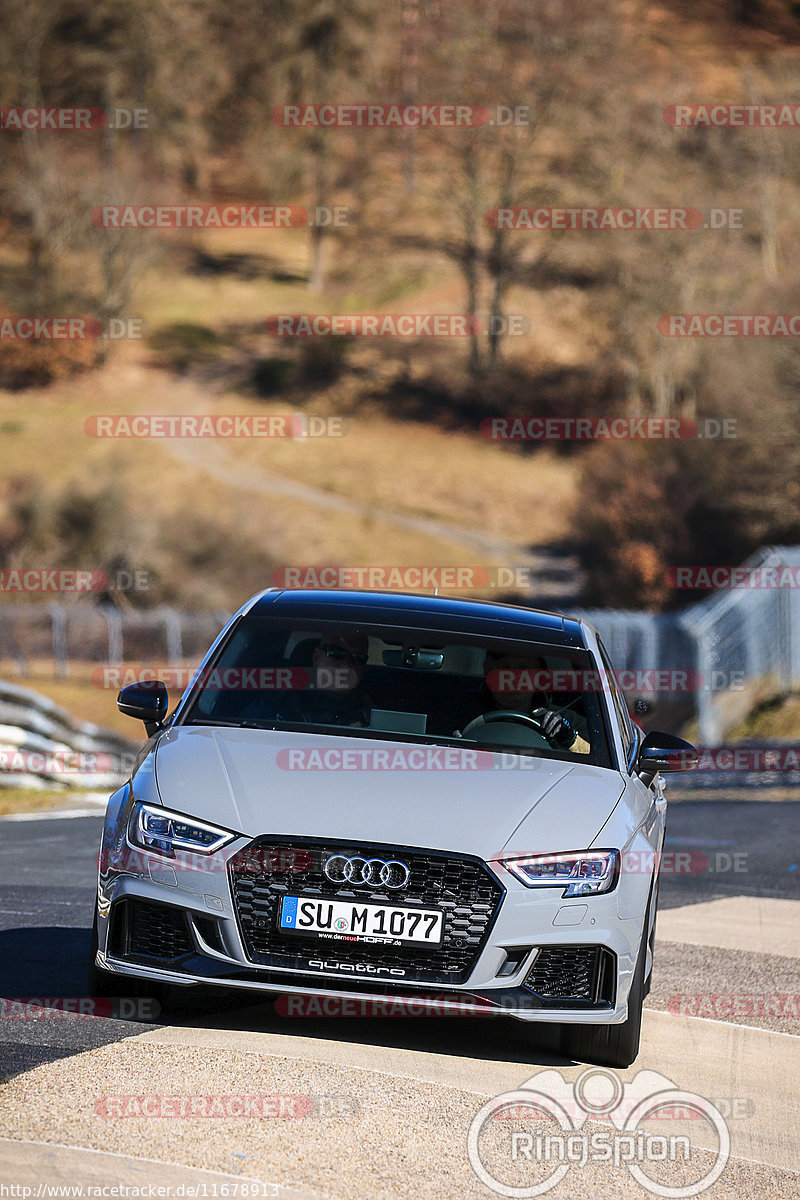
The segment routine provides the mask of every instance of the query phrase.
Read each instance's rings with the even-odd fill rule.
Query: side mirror
[[[119,711],[123,714],[143,721],[148,737],[157,731],[162,725],[167,713],[169,704],[167,688],[163,682],[159,680],[129,684],[118,693],[117,704]]]
[[[652,777],[659,772],[668,772],[689,770],[697,766],[698,752],[695,747],[688,742],[674,735],[652,731],[648,733],[641,745],[635,769],[642,774]]]

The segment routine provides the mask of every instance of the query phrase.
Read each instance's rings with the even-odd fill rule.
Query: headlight
[[[129,838],[137,846],[174,858],[176,849],[205,854],[211,854],[233,839],[236,834],[194,819],[190,820],[182,816],[160,808],[140,802],[134,805],[129,824]]]
[[[502,861],[503,865],[527,887],[555,887],[564,888],[562,898],[601,894],[612,890],[616,883],[619,863],[619,853],[616,849],[530,856]]]

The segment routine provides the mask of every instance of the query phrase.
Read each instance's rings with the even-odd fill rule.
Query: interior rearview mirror
[[[438,670],[442,669],[444,658],[443,650],[429,649],[408,645],[398,649],[387,649],[383,651],[383,661],[385,666],[402,667],[420,670]]]

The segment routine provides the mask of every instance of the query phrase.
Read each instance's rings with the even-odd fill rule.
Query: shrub
[[[197,323],[179,322],[159,327],[148,338],[149,347],[155,351],[161,365],[167,366],[176,371],[183,373],[191,366],[199,363],[212,361],[218,357],[222,348],[222,341],[212,329]]]
[[[295,364],[288,359],[274,358],[258,359],[253,370],[252,381],[255,392],[260,397],[265,398],[282,391],[287,385],[296,369]]]
[[[100,362],[103,354],[103,343],[96,339],[76,340],[41,340],[15,339],[2,337],[0,341],[0,387],[13,391],[45,386],[53,382],[93,368]],[[0,306],[0,323],[6,320],[18,320],[18,315]]]

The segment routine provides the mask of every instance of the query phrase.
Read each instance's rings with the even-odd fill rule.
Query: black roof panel
[[[586,646],[579,621],[558,614],[506,604],[446,597],[390,592],[344,590],[289,589],[264,592],[250,609],[251,613],[312,621],[383,624],[448,632],[471,633],[520,640],[539,641],[577,648]]]

